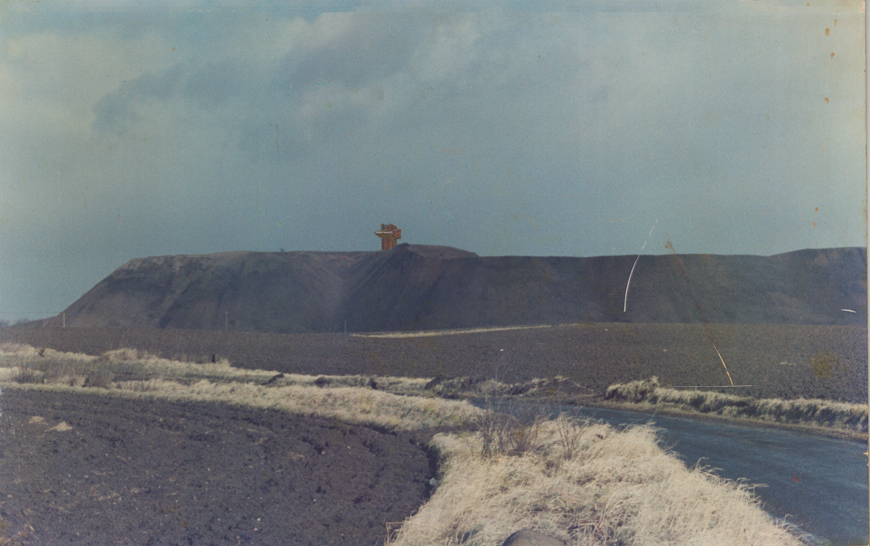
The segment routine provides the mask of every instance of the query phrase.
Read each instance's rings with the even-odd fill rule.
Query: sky
[[[402,228],[402,242],[453,246],[485,255],[595,256],[648,254],[693,253],[769,255],[806,248],[866,246],[865,14],[863,1],[609,0],[578,2],[468,1],[338,2],[47,0],[0,3],[0,321],[55,316],[124,262],[137,257],[231,251],[375,251],[381,246],[374,232],[384,222]]]

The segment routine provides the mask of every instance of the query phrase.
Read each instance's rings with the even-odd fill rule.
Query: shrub
[[[44,377],[46,383],[68,383],[79,375],[78,367],[72,361],[56,358],[50,358],[40,364],[43,371]]]
[[[524,406],[509,404],[497,408],[488,400],[486,410],[478,414],[475,424],[481,438],[481,456],[485,458],[503,455],[519,455],[532,451],[537,447],[538,435],[541,423],[545,421],[546,417],[538,405]]]
[[[634,381],[624,384],[615,384],[608,387],[605,393],[605,398],[610,399],[625,400],[637,403],[644,401],[658,389],[659,385],[658,377],[654,376],[647,380]]]
[[[111,386],[114,375],[111,371],[104,369],[100,369],[88,374],[83,385],[85,387],[104,388],[108,388]]]
[[[37,370],[33,363],[29,362],[24,362],[19,365],[14,380],[19,383],[24,383],[39,384],[44,383],[44,375],[41,371]]]

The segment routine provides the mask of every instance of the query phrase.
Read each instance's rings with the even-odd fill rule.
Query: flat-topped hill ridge
[[[568,257],[485,257],[451,247],[403,244],[384,252],[231,252],[203,255],[161,256],[129,260],[65,310],[66,327],[122,327],[200,329],[296,333],[398,331],[585,322],[738,323],[865,325],[867,318],[867,248],[840,248],[804,250],[766,257],[742,255],[641,255],[632,275],[626,304],[626,285],[636,256]],[[47,326],[61,326],[60,315],[42,322]]]

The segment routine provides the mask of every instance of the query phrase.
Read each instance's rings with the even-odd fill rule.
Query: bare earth
[[[738,394],[763,398],[820,398],[857,403],[867,403],[867,326],[741,324],[585,323],[535,328],[476,330],[452,335],[432,335],[412,337],[378,337],[337,334],[280,334],[190,330],[70,328],[0,329],[0,341],[15,341],[39,347],[98,355],[117,348],[134,347],[167,358],[209,362],[213,356],[228,359],[234,366],[294,373],[334,375],[353,374],[416,377],[476,377],[516,384],[536,378],[564,377],[595,394],[601,394],[610,384],[658,377],[663,385],[729,385],[728,378],[716,351],[720,353],[736,385],[753,385]]]
[[[246,410],[227,405],[136,401],[97,396],[6,390],[0,396],[0,532],[0,544],[45,545],[64,544],[195,545],[276,544],[299,545],[380,545],[386,536],[385,522],[401,522],[426,500],[435,466],[423,446],[427,438],[418,434],[395,434],[275,412]]]

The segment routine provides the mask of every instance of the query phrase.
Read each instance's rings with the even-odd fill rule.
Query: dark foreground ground
[[[581,324],[424,337],[382,338],[337,334],[266,334],[225,331],[66,328],[0,329],[0,341],[17,341],[39,347],[94,354],[125,347],[141,349],[168,358],[203,361],[225,357],[235,366],[307,374],[363,374],[420,377],[477,377],[511,383],[562,376],[593,394],[602,394],[609,384],[658,377],[662,385],[693,386],[730,385],[716,349],[721,353],[735,384],[752,386],[726,392],[763,398],[820,398],[867,404],[867,326],[772,325],[766,324],[663,324],[589,323]]]
[[[386,536],[386,522],[401,522],[425,501],[435,464],[422,446],[427,438],[421,434],[395,434],[270,411],[240,409],[229,405],[126,400],[113,397],[5,390],[0,395],[0,544],[43,545],[69,544],[190,545],[282,544],[286,545],[381,544]]]

